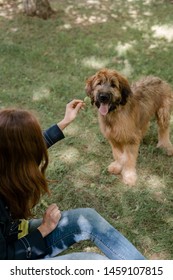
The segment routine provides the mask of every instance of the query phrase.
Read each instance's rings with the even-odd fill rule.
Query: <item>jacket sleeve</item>
[[[46,245],[45,241],[40,232],[37,228],[36,230],[21,238],[17,240],[14,244],[14,259],[20,260],[29,259],[33,259],[31,260],[43,258],[46,254],[47,252]]]
[[[18,260],[37,259],[42,258],[48,253],[46,248],[46,244],[44,239],[38,229],[36,229],[36,230],[21,238],[13,242],[8,243],[2,233],[1,231],[0,234],[0,259],[3,260],[10,260],[14,259]]]
[[[48,148],[50,147],[57,142],[66,137],[64,135],[63,133],[59,127],[58,128],[57,124],[52,125],[50,128],[46,129],[48,130],[43,131],[43,136],[45,140],[47,147]]]

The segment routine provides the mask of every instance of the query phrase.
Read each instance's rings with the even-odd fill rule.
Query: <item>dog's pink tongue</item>
[[[104,104],[102,102],[99,108],[99,111],[101,115],[105,116],[108,112],[108,104]]]

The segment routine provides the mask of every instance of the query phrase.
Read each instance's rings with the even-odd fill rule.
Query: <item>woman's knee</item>
[[[62,214],[62,218],[60,222],[60,225],[65,225],[72,224],[77,226],[86,225],[86,227],[88,223],[93,226],[98,223],[98,222],[101,218],[101,216],[97,213],[95,209],[91,208],[75,208],[77,209],[68,210],[63,212]]]
[[[81,215],[80,216],[82,217],[92,224],[93,227],[97,225],[102,221],[104,220],[102,216],[93,208],[82,208],[80,212]]]
[[[94,208],[79,208],[79,215],[81,215],[91,220],[95,220],[96,219],[100,216]],[[78,210],[77,208],[76,210]]]

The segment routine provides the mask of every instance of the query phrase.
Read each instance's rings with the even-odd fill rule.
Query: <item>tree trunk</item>
[[[49,1],[50,0],[23,0],[24,12],[29,16],[37,16],[44,19],[48,19],[54,12],[51,7]]]

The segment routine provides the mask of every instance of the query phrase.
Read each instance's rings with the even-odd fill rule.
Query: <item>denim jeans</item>
[[[45,239],[47,246],[48,252],[45,258],[53,258],[70,247],[72,245],[81,241],[86,240],[91,240],[102,252],[108,259],[117,260],[144,260],[145,258],[125,237],[112,226],[101,216],[93,209],[89,208],[80,208],[61,212],[62,216],[57,226]],[[41,223],[41,219],[39,220],[31,220],[29,230],[31,231],[35,229]]]

